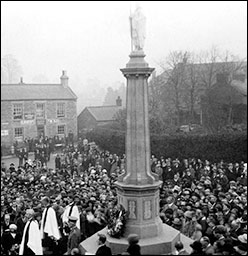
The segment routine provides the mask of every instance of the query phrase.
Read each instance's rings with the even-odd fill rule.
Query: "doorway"
[[[41,137],[42,135],[44,139],[45,135],[45,129],[44,125],[38,125],[37,128],[37,135],[39,139]]]

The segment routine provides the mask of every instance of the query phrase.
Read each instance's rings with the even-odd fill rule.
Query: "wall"
[[[18,102],[23,102],[24,106],[24,113],[36,113],[36,102],[45,102],[45,136],[52,137],[57,135],[57,126],[60,124],[65,124],[66,128],[65,132],[67,136],[70,129],[73,133],[75,139],[77,136],[77,117],[76,100],[56,100],[52,101],[15,101]],[[34,139],[37,135],[37,125],[35,115],[33,119],[29,120],[24,119],[22,120],[13,120],[13,101],[1,101],[1,131],[8,131],[8,135],[1,134],[1,144],[7,146],[12,146],[15,140],[14,135],[14,127],[24,127],[24,138],[29,137]],[[65,102],[65,118],[58,118],[56,113],[57,109],[57,102]]]
[[[89,130],[95,128],[97,124],[96,119],[95,119],[87,108],[85,108],[80,114],[77,119],[78,127],[78,133],[82,133],[85,129]]]

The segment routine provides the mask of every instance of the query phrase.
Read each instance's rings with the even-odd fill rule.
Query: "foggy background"
[[[66,70],[69,77],[69,85],[78,97],[78,114],[82,111],[85,106],[108,104],[105,100],[106,92],[112,89],[123,95],[125,91],[125,79],[120,71],[129,60],[131,45],[129,22],[130,11],[134,9],[136,2],[126,1],[106,1],[102,2],[92,1],[41,2],[17,1],[2,1],[1,6],[1,58],[10,54],[18,63],[19,68],[18,75],[11,82],[18,83],[20,79],[19,74],[23,77],[24,83],[60,83],[61,70]],[[139,2],[147,19],[147,30],[144,50],[146,55],[146,60],[151,67],[155,67],[158,74],[160,70],[158,62],[164,59],[170,51],[185,50],[196,52],[208,50],[213,46],[229,51],[241,58],[245,58],[247,54],[247,1],[208,2],[152,1]],[[1,69],[1,77],[4,76],[4,70]]]

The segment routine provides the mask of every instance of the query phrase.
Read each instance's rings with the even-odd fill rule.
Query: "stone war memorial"
[[[131,49],[130,60],[121,71],[127,80],[127,124],[125,148],[126,154],[126,162],[125,173],[118,177],[118,181],[116,183],[118,203],[124,207],[129,213],[125,229],[124,237],[118,238],[114,238],[108,235],[106,227],[98,233],[106,234],[107,240],[107,244],[111,249],[113,254],[120,254],[126,251],[128,247],[127,237],[131,234],[137,234],[139,237],[139,244],[141,248],[141,254],[146,255],[171,254],[174,250],[174,244],[181,239],[187,252],[191,251],[189,245],[192,241],[173,228],[163,223],[159,215],[159,189],[162,183],[159,179],[157,175],[151,172],[150,163],[150,157],[151,153],[150,148],[149,118],[148,113],[148,79],[154,70],[148,64],[145,60],[144,46],[146,26],[146,18],[142,13],[140,7],[137,7],[134,13],[130,15]],[[94,254],[98,247],[97,241],[99,236],[96,234],[83,241],[80,245],[82,253]]]

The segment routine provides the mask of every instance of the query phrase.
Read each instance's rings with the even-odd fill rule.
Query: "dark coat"
[[[131,244],[131,246],[130,244],[127,250],[127,252],[131,255],[135,255],[133,256],[140,255],[141,255],[140,250],[140,246],[137,244]]]
[[[17,228],[17,232],[21,234],[22,235],[26,224],[27,223],[23,222],[22,217],[19,217],[17,220],[17,224],[16,222]]]
[[[226,175],[229,181],[236,181],[237,179],[237,175],[236,170],[232,169],[232,170],[227,169],[226,171]]]
[[[174,177],[174,172],[172,168],[170,167],[165,167],[163,170],[162,177],[163,181],[168,180],[172,180]]]
[[[13,238],[10,232],[4,232],[1,239],[1,243],[4,249],[4,252],[8,252],[12,247],[12,245],[17,244],[19,245],[21,242],[22,237],[21,236],[18,232],[15,237],[16,238]]]
[[[81,241],[81,234],[80,230],[76,227],[72,229],[69,235],[68,239],[67,250],[68,248],[67,253],[68,251],[70,255],[71,250],[74,248],[78,248],[79,245]]]
[[[55,168],[56,168],[60,169],[61,167],[61,161],[60,157],[57,157],[56,155],[55,162]]]
[[[111,256],[112,254],[111,249],[107,246],[104,244],[104,245],[99,247],[98,250],[97,250],[95,255],[107,256]]]

